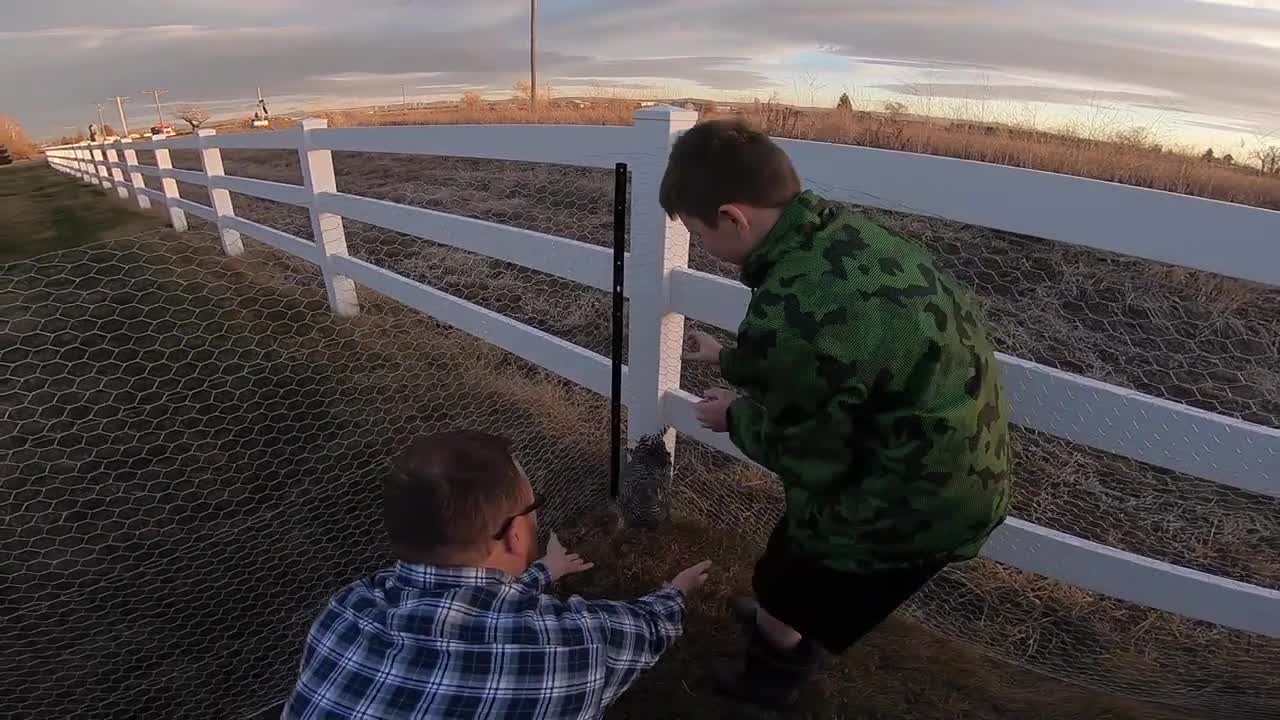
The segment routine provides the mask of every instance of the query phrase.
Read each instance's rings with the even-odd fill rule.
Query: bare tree
[[[469,111],[477,111],[482,109],[484,104],[483,99],[479,92],[472,90],[468,90],[462,95],[461,102],[462,107]]]
[[[1280,174],[1280,145],[1273,145],[1266,147],[1260,147],[1252,151],[1249,158],[1257,162],[1263,174]]]
[[[883,104],[884,111],[892,115],[901,115],[908,112],[909,108],[906,104],[898,101],[886,100]]]
[[[205,109],[199,106],[188,104],[175,107],[175,112],[178,118],[190,125],[193,131],[197,130],[210,119],[210,113]]]
[[[15,119],[7,115],[0,114],[0,146],[7,147],[9,153],[16,159],[23,159],[34,157],[36,153],[36,147],[28,135]]]
[[[517,101],[527,102],[530,108],[548,105],[552,99],[553,89],[550,85],[546,84],[534,89],[527,80],[520,79],[514,82],[512,88],[513,96]]]
[[[513,95],[516,99],[528,102],[532,102],[533,91],[529,81],[521,79],[514,82],[512,88]]]

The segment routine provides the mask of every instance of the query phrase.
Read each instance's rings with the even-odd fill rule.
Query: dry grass
[[[1071,685],[983,654],[967,643],[942,637],[904,615],[896,615],[844,656],[824,667],[805,701],[786,717],[820,718],[1009,719],[1079,720],[1086,718],[1184,720],[1198,716],[1178,709],[1133,702]],[[610,711],[609,718],[756,718],[779,717],[724,701],[708,686],[704,673],[710,659],[739,652],[740,632],[722,609],[729,594],[746,592],[757,549],[731,530],[709,530],[704,523],[677,519],[673,526],[656,532],[625,530],[613,535],[601,535],[598,529],[614,527],[614,522],[588,517],[584,532],[567,526],[562,533],[570,545],[598,563],[595,572],[568,580],[563,590],[599,597],[626,598],[652,590],[680,569],[707,557],[716,563],[708,588],[691,605],[687,636]]]
[[[767,102],[740,105],[736,111],[772,135],[950,157],[1072,175],[1280,210],[1280,174],[1263,174],[1251,167],[1202,160],[1199,156],[1161,146],[1150,134],[1132,129],[1090,133],[1084,138],[1068,129],[1055,132],[989,123],[954,122],[900,114],[803,109]],[[516,103],[457,104],[452,106],[392,112],[332,111],[318,113],[336,127],[386,125],[477,124],[549,124],[630,125],[639,103],[631,100],[599,98],[580,106],[561,100],[534,112]],[[273,120],[273,130],[292,126],[293,120]],[[231,130],[249,130],[245,122],[224,126]],[[718,115],[714,110],[703,110],[703,119]]]
[[[769,103],[759,103],[745,107],[743,115],[772,135],[965,159],[1071,175],[1280,210],[1280,175],[1264,175],[1251,168],[1204,161],[1197,156],[1167,150],[1143,134],[1130,131],[1112,132],[1101,138],[1089,139],[1066,134],[992,124],[977,124],[886,114],[832,110],[801,111]]]
[[[374,114],[338,111],[323,113],[332,126],[463,124],[568,124],[591,125],[631,125],[638,103],[620,100],[594,102],[584,107],[554,103],[540,108],[535,112],[515,104],[485,104],[479,107],[462,105],[442,108],[400,112],[388,112]]]

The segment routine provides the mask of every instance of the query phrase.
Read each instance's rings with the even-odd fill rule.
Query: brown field
[[[117,539],[108,549],[38,576],[87,604],[47,604],[22,640],[4,655],[20,657],[50,644],[67,649],[45,659],[92,686],[94,658],[164,681],[165,695],[211,700],[231,689],[260,688],[265,699],[288,685],[281,676],[314,604],[339,583],[383,561],[368,484],[376,481],[376,462],[407,433],[471,423],[514,435],[553,502],[550,518],[565,526],[603,504],[605,403],[512,357],[363,291],[366,313],[352,322],[329,318],[313,268],[252,243],[245,259],[222,259],[208,234],[164,234],[41,260],[57,280],[21,285],[38,267],[10,264],[3,273],[9,333],[48,335],[102,307],[95,331],[108,347],[162,348],[149,364],[98,365],[88,375],[112,392],[98,443],[84,426],[50,426],[92,400],[52,397],[66,380],[38,368],[70,359],[85,343],[34,347],[29,376],[9,375],[29,407],[49,408],[13,435],[23,440],[20,477],[43,468],[58,494],[34,493],[12,523],[23,528],[10,568],[33,575],[71,539],[96,531]],[[1154,718],[1273,716],[1280,705],[1280,642],[1155,613],[981,560],[947,573],[914,600],[907,617],[897,618],[826,674],[809,717]],[[933,249],[980,296],[1002,351],[1271,427],[1280,427],[1280,291],[1039,240],[902,215],[875,213],[882,222]],[[1280,589],[1280,503],[1027,432],[1019,434],[1016,516],[1149,556]],[[711,554],[721,567],[711,593],[695,609],[688,641],[615,710],[614,717],[744,717],[708,695],[697,674],[708,653],[732,646],[731,632],[716,607],[726,592],[746,582],[753,550],[779,507],[778,487],[758,473],[683,440],[677,454],[677,526],[654,535],[628,533],[584,547],[603,567],[573,589],[614,597],[645,588],[689,558]],[[609,242],[610,174],[580,169],[452,159],[337,153],[340,190],[603,243]],[[357,223],[347,223],[350,252],[607,355],[606,296],[537,273]],[[231,611],[225,598],[204,598],[173,618],[156,617],[137,643],[157,651],[129,658],[108,647],[74,661],[70,636],[105,632],[147,583],[166,589],[148,600],[155,609],[209,584],[222,588],[254,583],[260,592]],[[196,675],[206,616],[231,621],[223,685],[197,688],[171,665]],[[297,158],[289,153],[223,151],[228,174],[298,182]],[[237,214],[309,238],[305,212],[237,195]],[[47,522],[50,511],[83,512],[99,502],[122,504],[109,528]],[[37,666],[0,678],[8,695],[39,677]],[[125,501],[78,491],[86,475],[101,480]],[[1258,182],[1263,205],[1275,181],[1227,168],[1207,167]],[[1224,185],[1197,181],[1178,190],[1216,197]],[[684,387],[699,390],[714,379],[686,370]],[[199,169],[194,153],[173,152],[174,166]],[[137,447],[132,457],[110,458],[95,447]],[[201,390],[181,383],[194,372],[213,385],[197,399]],[[189,481],[193,454],[201,458],[206,483]],[[712,272],[726,271],[695,251],[692,266]],[[109,295],[75,277],[119,282]],[[203,188],[182,187],[184,198],[207,203]],[[104,707],[122,707],[126,697],[95,695]],[[1133,177],[1160,183],[1173,177],[1163,170]],[[157,408],[176,404],[182,411],[166,420]],[[1121,695],[1168,703],[1167,708],[1123,699]]]
[[[1143,128],[1038,129],[990,122],[980,123],[929,118],[919,115],[795,108],[771,102],[734,104],[735,110],[772,135],[958,158],[1066,174],[1280,210],[1280,174],[1264,174],[1245,164],[1203,160],[1196,152],[1162,146],[1154,130]],[[565,100],[534,113],[516,103],[490,103],[468,108],[461,105],[405,111],[377,112],[339,110],[314,113],[327,118],[332,126],[524,123],[629,125],[638,102],[594,97],[580,107]],[[249,131],[244,122],[221,124],[220,131]],[[273,130],[293,126],[290,120],[273,120]],[[703,118],[721,114],[714,110],[703,110]]]

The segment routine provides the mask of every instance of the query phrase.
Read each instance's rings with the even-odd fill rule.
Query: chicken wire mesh
[[[976,291],[1003,352],[1270,427],[1280,419],[1280,292],[1089,250],[895,213],[875,212],[879,221],[931,247],[941,263]],[[332,403],[378,417],[384,406],[420,408],[400,419],[364,420],[363,444],[343,433],[326,409],[304,411],[330,423],[303,436],[347,450],[301,455],[302,476],[342,467],[336,488],[366,488],[377,479],[356,469],[408,433],[446,425],[473,406],[485,427],[506,428],[554,473],[534,473],[572,491],[550,511],[562,518],[603,503],[607,416],[604,400],[361,289],[362,323],[373,323],[382,334],[345,336],[342,353],[316,356],[327,343],[307,333],[315,321],[323,338],[353,325],[324,317],[325,309],[261,329],[325,368],[360,367],[358,393]],[[1275,716],[1280,690],[1272,671],[1280,655],[1277,641],[1134,606],[985,560],[950,569],[911,602],[909,614],[944,635],[965,640],[992,654],[1071,681],[1212,713],[1226,707],[1232,717]],[[1033,522],[1141,554],[1274,589],[1280,586],[1280,508],[1276,500],[1151,467],[1033,432],[1018,431],[1013,514]],[[513,225],[603,245],[610,241],[611,172],[473,160],[335,153],[341,191]],[[608,354],[607,294],[439,244],[348,221],[349,252],[604,354]],[[370,503],[348,512],[339,489],[314,502],[301,492],[291,456],[272,457],[272,472],[295,473],[261,491],[238,480],[243,495],[303,513],[282,528],[252,529],[233,517],[235,540],[269,546],[281,537],[300,537],[291,557],[328,551],[291,626],[264,630],[296,643],[263,660],[244,656],[262,649],[225,646],[234,666],[262,675],[220,687],[283,687],[293,668],[278,668],[293,651],[317,598],[383,561]],[[675,510],[760,544],[782,509],[782,492],[774,478],[682,436],[676,449]],[[217,261],[216,242],[172,257],[199,256],[233,274],[271,275],[270,292],[324,297],[312,267],[249,243],[245,258]],[[296,154],[223,151],[228,173],[297,183]],[[310,221],[302,209],[235,195],[237,215],[309,239]],[[393,340],[427,331],[439,333],[412,350],[418,370],[401,370]],[[696,393],[719,380],[708,369],[685,364],[681,386]],[[472,366],[483,389],[423,387]],[[690,267],[733,278],[733,271],[693,246]],[[236,507],[215,510],[171,512],[176,517],[236,516]],[[310,386],[296,384],[281,413],[311,397]],[[174,151],[174,166],[199,169],[198,158]],[[183,197],[207,205],[207,189],[191,186]],[[70,472],[56,485],[72,494],[77,474]],[[240,588],[223,588],[222,603],[234,603]],[[209,601],[205,614],[232,612]],[[164,497],[136,511],[168,507]],[[151,669],[173,677],[171,662]],[[283,445],[297,434],[270,433]],[[25,539],[28,554],[44,532]],[[119,653],[133,641],[123,637],[113,647]],[[342,524],[345,535],[333,538],[332,524]],[[227,556],[254,558],[250,548]],[[21,368],[37,375],[40,361]],[[145,609],[165,617],[164,605]],[[265,608],[254,622],[269,623]],[[17,686],[40,675],[16,677]]]
[[[361,315],[350,320],[333,317],[316,267],[247,239],[242,257],[223,258],[214,228],[190,216],[192,233],[157,232],[3,266],[0,287],[4,302],[0,364],[0,503],[8,516],[2,544],[4,623],[0,632],[0,693],[17,717],[241,717],[281,698],[294,680],[299,645],[321,601],[341,585],[388,563],[381,533],[377,487],[385,460],[413,434],[474,426],[510,437],[545,504],[544,528],[608,504],[608,401],[516,357],[361,287]],[[608,295],[534,272],[356,223],[346,224],[350,252],[494,310],[608,352]],[[611,243],[610,190],[574,200],[572,186],[552,176],[552,184],[520,186],[534,208],[551,203],[559,232]],[[306,213],[245,203],[243,216],[309,237]],[[605,222],[578,229],[573,203],[602,205]],[[494,212],[513,225],[514,186]],[[207,189],[190,185],[187,200],[208,204]],[[546,295],[558,295],[567,305],[538,305]]]
[[[868,210],[880,223],[927,246],[943,266],[976,292],[1001,352],[1271,428],[1280,425],[1280,290],[1102,252],[899,213]],[[1280,658],[1280,640],[1236,631],[1137,606],[982,560],[951,568],[912,600],[908,612],[941,634],[973,643],[993,654],[1073,682],[1230,717],[1273,717],[1280,712],[1280,685],[1271,669]],[[1030,430],[1016,429],[1012,516],[1123,550],[1270,589],[1280,589],[1280,500],[1151,466]],[[687,442],[675,457],[685,507],[760,540],[780,511],[781,487],[768,475],[696,442]],[[721,381],[712,369],[685,364],[681,386],[697,393]],[[693,246],[691,268],[732,278],[735,271]],[[734,478],[735,488],[704,488],[702,479],[715,474]],[[705,331],[728,343],[732,335],[699,323],[688,323],[690,331]]]

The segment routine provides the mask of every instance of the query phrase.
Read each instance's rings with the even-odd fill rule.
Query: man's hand
[[[548,543],[546,556],[540,560],[549,572],[554,582],[565,576],[584,572],[593,568],[595,563],[587,562],[575,553],[570,553],[561,544],[556,534],[552,532]]]
[[[711,560],[705,560],[680,572],[668,585],[681,591],[686,597],[690,597],[702,588],[708,577],[708,573],[712,565]]]
[[[715,388],[707,391],[702,402],[698,403],[694,409],[695,415],[701,424],[714,432],[720,433],[728,431],[728,408],[739,396],[733,391],[722,388]]]
[[[683,359],[688,361],[719,365],[722,345],[709,334],[702,332],[694,332],[690,337],[694,349],[684,354]]]

